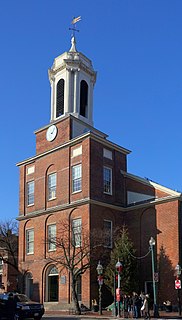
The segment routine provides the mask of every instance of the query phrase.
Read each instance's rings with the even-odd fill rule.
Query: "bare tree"
[[[10,265],[17,271],[19,271],[18,266],[18,225],[17,221],[13,220],[8,220],[10,221],[0,222],[0,259],[5,263]]]
[[[76,287],[77,281],[80,275],[84,274],[86,270],[90,267],[93,262],[93,257],[97,257],[98,247],[102,247],[102,240],[103,238],[100,233],[94,231],[92,234],[89,233],[87,228],[78,224],[79,225],[74,226],[72,222],[65,221],[61,221],[57,229],[57,237],[50,237],[46,240],[48,247],[50,244],[56,247],[56,253],[50,254],[49,259],[58,265],[61,266],[61,270],[66,269],[70,276],[71,289],[72,293],[72,297],[76,313],[80,314],[81,312],[78,300],[77,290]]]

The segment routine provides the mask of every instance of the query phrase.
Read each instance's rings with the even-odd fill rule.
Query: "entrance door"
[[[52,302],[54,301],[58,301],[58,275],[49,275],[48,278],[48,301]]]
[[[33,299],[33,277],[31,273],[28,273],[26,276],[26,288],[25,292],[27,296],[31,299]]]
[[[58,269],[54,266],[50,266],[52,267],[49,267],[47,275],[47,301],[53,302],[54,301],[58,301],[59,299],[59,276]]]

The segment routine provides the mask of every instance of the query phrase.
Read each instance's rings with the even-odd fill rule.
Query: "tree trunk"
[[[75,310],[76,314],[80,315],[81,314],[81,310],[79,305],[76,289],[76,280],[74,279],[74,275],[71,274],[72,280],[71,284],[72,290],[72,296],[75,308]]]

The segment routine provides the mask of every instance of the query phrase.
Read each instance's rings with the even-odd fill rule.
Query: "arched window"
[[[56,117],[58,117],[64,114],[64,79],[60,79],[57,84],[57,93],[56,110]]]
[[[88,85],[85,80],[82,80],[80,86],[80,115],[84,116],[82,117],[87,117],[88,115]]]

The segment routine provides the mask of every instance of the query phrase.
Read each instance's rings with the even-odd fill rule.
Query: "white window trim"
[[[103,194],[112,195],[112,168],[111,168],[107,166],[103,166],[103,189],[104,187],[104,169],[106,169],[110,170],[111,174],[110,188],[110,192],[102,191],[105,193]]]
[[[78,163],[80,164],[73,165],[72,168],[72,178],[71,176],[72,182],[71,180],[72,184],[72,194],[73,194],[77,193],[82,192],[82,163]],[[78,190],[73,191],[73,185],[74,187],[73,183],[75,179],[73,181],[73,168],[78,167],[80,166],[81,168],[81,178],[80,176],[81,182],[81,188]]]
[[[76,249],[77,248],[81,247],[82,243],[82,219],[80,218],[76,218],[72,220],[72,234],[73,232],[72,237],[72,241],[74,241],[75,243],[74,245]],[[76,230],[76,225],[74,229],[73,223],[74,225],[74,221],[80,221],[80,224],[77,225],[77,228],[80,228],[79,232],[75,233],[74,234],[74,230]],[[80,240],[80,242],[78,243],[76,243],[75,238],[75,234],[77,237],[79,234]]]
[[[57,187],[57,172],[53,172],[49,174],[48,173],[47,182],[48,190],[47,188],[48,197],[48,201],[51,201],[56,199]],[[56,179],[55,190],[52,192],[55,192],[55,196],[49,197],[50,196],[49,191],[50,191],[49,184],[49,177],[52,175],[56,175]]]
[[[31,229],[26,229],[26,255],[30,255],[34,254],[34,233],[34,228],[29,228]],[[29,243],[30,243],[30,241],[29,242],[28,242],[28,241],[28,232],[32,231],[33,231],[33,241],[32,240],[31,243],[32,241],[33,243],[33,251],[32,252],[28,252],[28,244]]]
[[[56,242],[55,245],[51,242],[50,244],[49,241],[49,227],[54,226],[55,226],[55,237],[56,239],[56,234],[57,230],[56,225],[57,224],[53,223],[49,225],[48,224],[47,229],[48,241],[48,252],[56,251],[56,246]],[[55,247],[53,248],[51,248],[49,247],[50,245],[55,246]]]
[[[27,194],[27,201],[26,199],[27,203],[27,207],[29,207],[34,206],[35,202],[35,181],[33,180],[29,181],[26,182]],[[34,199],[32,204],[31,202],[29,205],[28,201],[29,203],[28,199],[29,197],[28,190],[28,184],[31,184],[29,183],[34,183],[34,190],[33,195]]]

